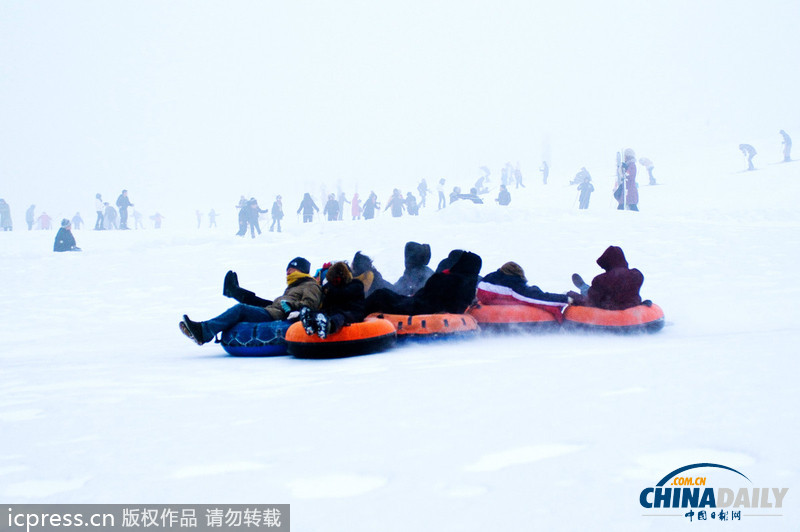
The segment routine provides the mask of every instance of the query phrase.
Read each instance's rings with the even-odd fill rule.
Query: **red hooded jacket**
[[[610,310],[622,310],[642,304],[639,292],[644,280],[643,274],[637,269],[630,269],[621,248],[616,246],[609,246],[597,261],[598,265],[606,271],[593,279],[591,285],[585,298],[580,298],[578,304]]]

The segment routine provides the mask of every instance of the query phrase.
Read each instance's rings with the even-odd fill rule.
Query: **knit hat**
[[[307,259],[301,257],[297,257],[291,260],[287,266],[287,269],[294,268],[306,274],[309,274],[311,265]]]
[[[65,218],[61,220],[61,227],[67,227],[71,225],[71,221]]]
[[[498,270],[503,274],[520,277],[525,280],[525,276],[523,268],[515,262],[507,262]]]

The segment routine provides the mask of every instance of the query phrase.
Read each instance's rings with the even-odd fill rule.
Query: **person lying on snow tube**
[[[346,262],[336,262],[328,268],[325,274],[325,282],[322,287],[322,301],[320,306],[303,307],[300,312],[300,318],[306,333],[310,335],[316,334],[323,339],[341,330],[344,325],[363,321],[366,316],[364,286],[360,280],[354,278],[352,273]]]
[[[532,306],[547,311],[560,323],[564,320],[562,311],[569,301],[569,297],[564,294],[549,293],[542,290],[537,286],[528,286],[524,271],[516,262],[507,262],[496,271],[486,275],[477,285],[477,300],[484,305],[503,305],[520,304]]]
[[[431,250],[429,244],[421,244],[412,241],[405,244],[404,254],[405,264],[405,269],[403,274],[393,286],[393,290],[401,295],[410,296],[417,292],[434,273],[432,269],[428,266],[431,258]]]
[[[591,286],[587,285],[577,273],[572,276],[573,283],[580,289],[581,293],[570,291],[567,295],[571,298],[574,305],[594,307],[609,310],[623,310],[643,304],[639,292],[644,280],[643,274],[637,269],[630,269],[621,248],[616,246],[609,246],[597,260],[597,264],[606,272],[594,277]]]
[[[473,302],[479,277],[478,276],[482,263],[481,256],[467,251],[462,251],[450,267],[432,275],[421,289],[412,296],[404,296],[389,290],[378,290],[366,299],[367,314],[378,312],[390,314],[412,315],[440,313],[449,313],[462,314]]]
[[[286,320],[289,314],[305,307],[318,308],[322,297],[321,287],[310,274],[310,261],[298,256],[287,265],[286,273],[287,287],[283,294],[273,301],[261,299],[252,292],[239,288],[238,279],[234,272],[227,272],[222,294],[242,302],[232,307],[213,319],[200,322],[192,321],[186,314],[179,324],[180,330],[199,345],[212,341],[217,333],[225,331],[242,322],[251,322],[255,323]]]

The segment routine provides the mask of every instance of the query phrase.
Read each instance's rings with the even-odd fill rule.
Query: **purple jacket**
[[[578,305],[596,307],[608,310],[622,310],[642,304],[639,292],[644,280],[643,274],[637,269],[630,269],[621,248],[616,246],[609,246],[597,261],[598,265],[606,271],[594,278],[586,296],[570,293]]]

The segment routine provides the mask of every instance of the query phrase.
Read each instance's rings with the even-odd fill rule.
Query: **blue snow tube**
[[[257,357],[287,355],[287,345],[285,339],[285,334],[292,322],[287,321],[255,322],[243,322],[222,333],[220,342],[224,350],[231,355]]]

